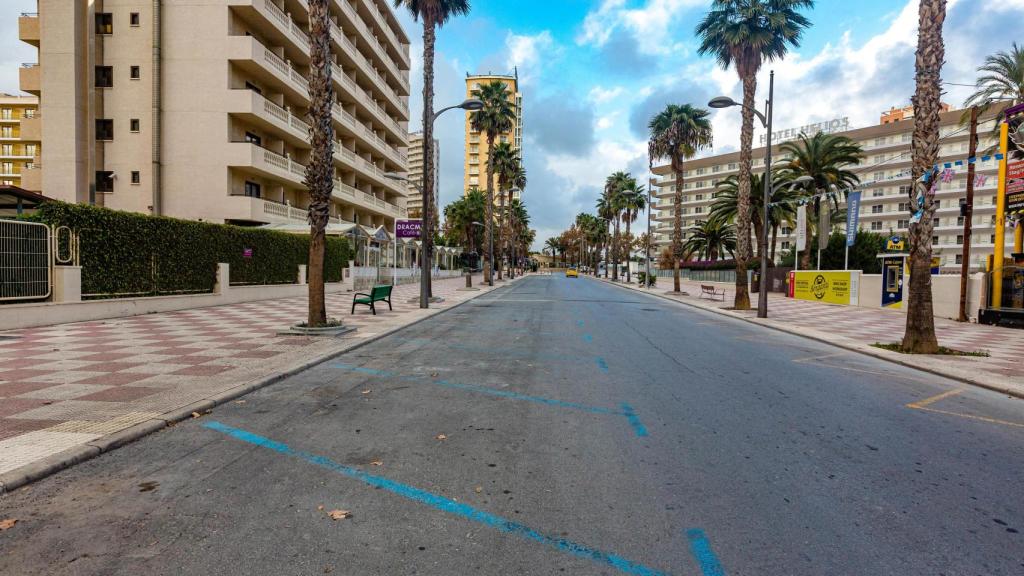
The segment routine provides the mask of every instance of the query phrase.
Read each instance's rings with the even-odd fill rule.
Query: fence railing
[[[53,247],[50,228],[46,224],[11,220],[0,220],[0,301],[12,301],[42,299],[50,296],[52,283]]]

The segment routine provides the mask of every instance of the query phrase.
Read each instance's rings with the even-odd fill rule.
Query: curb
[[[777,331],[805,338],[832,346],[879,359],[895,364],[1006,395],[1024,400],[1024,391],[977,379],[968,374],[955,372],[943,372],[938,369],[906,360],[892,352],[875,348],[869,345],[836,341],[812,331],[803,331],[773,323],[761,321],[717,308],[704,307],[687,301],[652,292],[645,292],[598,278],[598,281],[629,291],[648,295],[672,302]]]
[[[380,340],[398,332],[455,309],[492,290],[473,295],[458,303],[431,313],[410,323],[389,329],[349,345],[341,349],[331,351],[288,370],[228,389],[206,399],[166,412],[155,418],[74,447],[4,473],[0,474],[0,497],[19,488],[77,464],[118,448],[182,421],[192,419],[193,412],[203,413],[208,410],[260,389],[284,380],[338,356]],[[520,276],[508,283],[526,277]]]

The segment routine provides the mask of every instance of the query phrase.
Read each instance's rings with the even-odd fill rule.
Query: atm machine
[[[903,296],[906,273],[906,263],[909,253],[884,253],[876,255],[881,261],[882,274],[881,297],[881,304],[883,308],[902,309]]]

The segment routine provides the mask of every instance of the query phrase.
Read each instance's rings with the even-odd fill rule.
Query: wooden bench
[[[389,310],[393,310],[391,302],[391,296],[393,287],[389,285],[379,285],[372,288],[370,293],[356,293],[353,298],[351,314],[354,314],[355,308],[357,304],[368,305],[374,315],[376,315],[375,306],[375,302],[382,301],[387,302],[389,306]]]
[[[724,303],[726,294],[724,290],[718,292],[713,285],[700,285],[701,291],[699,298],[703,298],[706,294],[710,299],[721,299]]]

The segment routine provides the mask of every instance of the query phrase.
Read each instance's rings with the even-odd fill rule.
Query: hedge
[[[298,265],[308,263],[309,236],[250,228],[144,215],[86,205],[49,202],[42,205],[30,219],[54,226],[67,226],[78,234],[82,274],[82,293],[90,295],[152,295],[209,292],[214,288],[217,262],[230,263],[230,283],[235,284],[283,284],[296,282]],[[347,239],[328,237],[326,244],[325,275],[328,282],[340,282],[343,268],[351,256]],[[251,250],[251,257],[246,257],[247,250]]]

